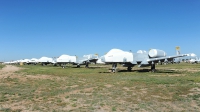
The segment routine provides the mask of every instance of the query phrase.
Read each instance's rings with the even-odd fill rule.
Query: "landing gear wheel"
[[[88,62],[86,62],[85,68],[88,68],[89,66]]]
[[[155,72],[155,64],[152,64],[151,67],[151,72]]]
[[[116,70],[114,69],[112,69],[112,73],[115,73]]]
[[[130,71],[132,70],[132,67],[128,67],[127,70]]]
[[[113,63],[112,66],[112,72],[115,73],[116,71],[117,64],[115,63]]]
[[[64,63],[60,65],[62,66],[60,67],[65,68],[66,67],[66,63]]]

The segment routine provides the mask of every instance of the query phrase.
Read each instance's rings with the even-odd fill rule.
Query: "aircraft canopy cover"
[[[67,58],[71,56],[68,55],[62,55],[58,58]]]
[[[116,54],[114,53],[125,52],[119,49],[112,49],[105,55]]]

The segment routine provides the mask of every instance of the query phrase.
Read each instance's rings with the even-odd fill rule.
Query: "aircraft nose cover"
[[[166,53],[164,51],[156,49],[151,49],[149,52],[149,56],[152,58],[165,57],[166,55]]]

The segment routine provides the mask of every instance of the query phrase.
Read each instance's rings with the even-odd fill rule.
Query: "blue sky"
[[[39,58],[43,56],[53,57],[57,57],[63,54],[83,56],[81,55],[88,54],[98,53],[99,55],[103,55],[111,49],[114,48],[118,48],[127,51],[131,50],[136,53],[139,50],[148,50],[152,48],[160,49],[166,51],[167,55],[175,55],[175,46],[181,46],[181,53],[196,53],[200,58],[200,0],[0,0],[0,61],[7,61],[28,58]]]

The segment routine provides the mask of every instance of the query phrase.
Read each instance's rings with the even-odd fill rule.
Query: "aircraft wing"
[[[166,57],[154,58],[147,59],[148,62],[151,62],[163,60],[168,59],[166,60],[170,61],[175,58],[182,57],[184,57],[188,55],[186,54],[181,54],[181,55],[167,56]]]
[[[163,57],[155,58],[144,59],[138,66],[139,67],[144,67],[149,66],[149,64],[157,63],[160,62],[164,62],[165,60],[172,61],[173,61],[174,58],[182,57],[187,56],[187,54],[183,54],[181,55],[167,56]]]

